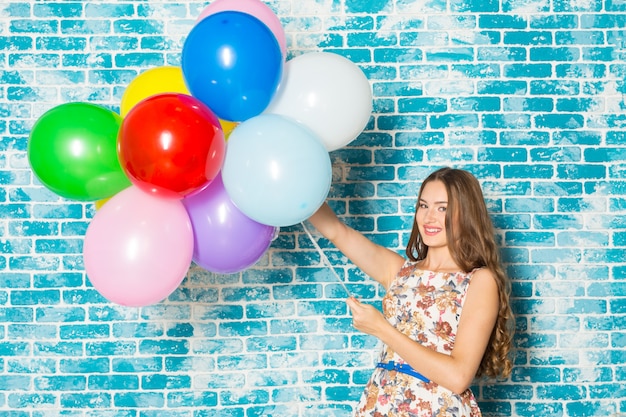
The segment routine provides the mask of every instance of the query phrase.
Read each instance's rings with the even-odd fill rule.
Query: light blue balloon
[[[332,179],[332,166],[328,152],[322,142],[312,130],[292,119],[274,114],[263,114],[251,118],[241,123],[233,130],[228,139],[225,159],[222,168],[222,177],[225,189],[233,202],[241,212],[253,220],[266,225],[281,227],[297,224],[307,219],[322,205],[328,194]]]

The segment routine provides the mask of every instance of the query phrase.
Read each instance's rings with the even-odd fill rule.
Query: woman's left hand
[[[352,313],[353,319],[353,326],[358,330],[371,335],[376,336],[385,327],[390,325],[379,310],[372,305],[361,303],[355,297],[350,297],[346,302]]]

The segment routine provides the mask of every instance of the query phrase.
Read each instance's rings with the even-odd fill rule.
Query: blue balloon
[[[255,17],[246,13],[235,11],[223,11],[206,17],[198,22],[189,33],[182,48],[181,66],[185,83],[191,94],[209,107],[220,119],[239,122],[262,113],[271,101],[281,80],[283,69],[283,57],[278,41],[270,29],[261,21]]]
[[[222,179],[226,190],[231,199],[241,212],[260,223],[277,227],[295,225],[310,217],[323,203],[328,195],[332,178],[332,166],[328,152],[322,142],[312,130],[290,118],[272,114],[262,114],[242,122],[234,129],[229,137],[226,155],[222,170]]]

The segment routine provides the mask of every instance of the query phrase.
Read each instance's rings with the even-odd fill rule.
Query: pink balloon
[[[246,13],[256,18],[265,24],[271,31],[274,35],[280,47],[283,58],[285,59],[287,55],[286,39],[284,30],[279,19],[269,6],[259,0],[215,0],[202,11],[197,20],[197,22],[208,16],[223,11],[236,11]]]
[[[209,271],[219,273],[233,273],[241,271],[255,264],[265,254],[277,232],[277,228],[259,223],[245,216],[234,204],[228,195],[224,187],[220,174],[205,189],[194,195],[186,197],[182,201],[190,217],[194,234],[194,242],[193,261],[198,265]]]
[[[110,301],[121,305],[137,307],[154,304],[168,297],[180,284],[185,277],[192,261],[193,247],[193,233],[189,217],[181,201],[177,199],[163,199],[147,193],[134,186],[130,186],[115,195],[97,211],[86,232],[83,250],[84,264],[87,275],[95,289]]]

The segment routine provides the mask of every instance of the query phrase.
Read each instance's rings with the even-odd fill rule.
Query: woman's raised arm
[[[324,203],[309,219],[310,223],[325,237],[331,241],[347,258],[366,274],[381,284],[386,290],[404,263],[404,259],[401,255],[371,241],[361,233],[348,226],[340,220],[328,204]]]

